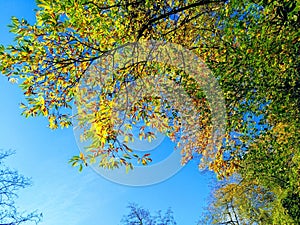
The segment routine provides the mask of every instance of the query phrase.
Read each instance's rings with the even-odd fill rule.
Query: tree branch
[[[190,9],[196,7],[213,3],[223,3],[226,1],[224,0],[215,1],[207,0],[203,0],[177,9],[174,9],[167,13],[165,13],[157,17],[151,19],[145,24],[142,27],[138,33],[137,40],[139,40],[142,36],[145,30],[152,24],[160,20],[168,17],[182,11]]]

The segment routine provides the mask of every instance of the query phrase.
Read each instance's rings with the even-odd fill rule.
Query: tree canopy
[[[242,134],[251,132],[255,134],[255,125],[249,126],[244,113],[264,114],[263,122],[273,125],[289,118],[297,119],[299,102],[299,88],[298,70],[299,60],[297,56],[298,44],[298,22],[299,4],[288,1],[263,1],[259,4],[249,1],[129,1],[125,3],[117,1],[66,1],[62,2],[54,1],[39,1],[35,24],[31,25],[24,19],[12,18],[11,32],[16,34],[16,45],[1,48],[1,72],[11,79],[20,77],[27,102],[21,105],[24,116],[42,115],[49,118],[49,128],[68,127],[71,123],[70,109],[75,97],[81,95],[77,85],[93,62],[107,54],[112,54],[123,45],[141,40],[157,40],[177,43],[199,55],[207,63],[220,84],[226,100],[227,120],[227,136],[228,142],[232,131]],[[209,117],[209,108],[200,89],[184,71],[161,64],[156,66],[148,62],[130,65],[113,72],[112,81],[100,88],[100,107],[93,107],[86,116],[90,125],[86,134],[99,145],[91,145],[92,154],[87,157],[83,153],[73,161],[91,159],[95,156],[102,158],[102,167],[114,167],[124,164],[129,165],[124,155],[128,157],[126,143],[118,144],[117,137],[119,131],[113,122],[111,112],[119,93],[138,78],[153,76],[163,71],[171,79],[175,79],[185,88],[204,117]],[[163,115],[169,105],[165,104],[155,111],[155,106],[161,103],[162,95],[145,98],[139,100],[148,107],[134,104],[127,116],[131,123],[127,128],[137,121],[144,120],[146,126],[156,124],[148,117],[163,116],[167,117],[164,132],[173,134],[178,128],[172,131],[171,122],[174,116]],[[219,172],[221,176],[232,173],[235,169],[241,154],[240,146],[233,142],[234,148],[228,143],[212,157],[216,160],[210,163],[210,168]],[[205,140],[201,142],[196,151],[187,150],[183,153],[185,162],[192,158],[194,152],[204,155]],[[201,119],[204,134],[211,121]],[[223,157],[225,152],[230,152],[231,157],[227,160]],[[141,130],[141,138],[152,137]],[[143,158],[142,162],[147,163],[147,158]],[[122,151],[123,155],[115,154]]]
[[[72,124],[72,103],[76,102],[79,107],[76,116],[83,131],[82,139],[91,139],[91,146],[70,161],[75,165],[97,162],[101,167],[112,168],[123,166],[133,169],[132,158],[145,165],[151,161],[149,154],[135,155],[127,145],[131,138],[128,131],[134,126],[138,128],[140,137],[151,140],[156,137],[146,129],[152,126],[157,128],[175,141],[182,128],[183,120],[175,107],[177,102],[166,102],[166,92],[143,93],[136,98],[132,95],[126,95],[128,87],[133,88],[143,87],[145,79],[156,88],[154,80],[161,78],[158,84],[167,84],[172,82],[181,86],[190,98],[197,115],[193,122],[198,125],[197,136],[186,140],[186,148],[182,148],[182,163],[186,163],[198,154],[203,159],[199,166],[207,166],[221,178],[237,174],[244,183],[237,188],[251,187],[253,191],[266,190],[276,194],[276,199],[270,209],[284,209],[291,220],[299,221],[299,210],[292,199],[299,198],[299,111],[300,107],[299,54],[300,1],[278,0],[215,1],[203,0],[178,1],[156,0],[105,1],[85,0],[52,1],[38,0],[38,9],[36,13],[36,23],[30,24],[24,19],[12,18],[11,30],[16,36],[14,45],[0,47],[1,72],[12,81],[19,79],[27,101],[20,105],[26,117],[40,115],[48,118],[50,128],[67,127]],[[134,43],[152,40],[177,44],[190,51],[204,61],[218,82],[224,96],[226,112],[226,130],[221,144],[207,148],[211,143],[212,111],[202,86],[182,68],[175,68],[165,63],[148,60],[137,63],[129,63],[112,71],[105,69],[106,61],[129,43]],[[101,61],[103,66],[96,69],[102,73],[104,78],[95,95],[87,89],[79,88],[81,83],[91,86],[96,80],[84,80],[93,63]],[[126,109],[119,108],[119,115],[114,108],[126,105]],[[119,135],[125,136],[124,140],[118,140]],[[244,197],[236,192],[236,197]],[[240,211],[241,215],[250,215]]]

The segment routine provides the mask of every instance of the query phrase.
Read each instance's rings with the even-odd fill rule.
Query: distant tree
[[[221,225],[222,224],[236,225],[247,224],[276,224],[272,222],[272,206],[279,202],[275,200],[275,195],[269,190],[258,185],[255,181],[249,182],[244,181],[243,179],[237,178],[236,180],[226,181],[218,184],[212,195],[212,198],[208,207],[198,224],[198,225],[213,224]]]
[[[269,208],[272,209],[272,222],[269,224],[286,224],[287,218],[294,221],[287,224],[300,224],[300,206],[299,202],[300,198],[300,175],[299,171],[300,165],[300,153],[299,149],[300,141],[299,124],[296,120],[283,123],[279,123],[274,126],[262,136],[258,138],[249,146],[248,151],[242,163],[239,172],[244,182],[252,182],[254,181],[261,186],[275,194],[276,198],[272,203]]]
[[[176,225],[175,219],[174,219],[172,210],[168,209],[163,215],[161,211],[157,211],[156,215],[151,215],[150,211],[141,207],[138,205],[134,203],[129,203],[128,207],[130,211],[128,215],[124,216],[121,222],[124,225]]]
[[[3,164],[3,160],[14,153],[10,151],[4,151],[0,150],[0,225],[10,225],[33,224],[38,224],[41,220],[43,214],[39,214],[35,211],[30,213],[20,212],[17,208],[15,204],[15,200],[18,196],[16,193],[18,190],[26,187],[32,184],[31,183],[30,179],[21,175],[16,171],[9,168]]]

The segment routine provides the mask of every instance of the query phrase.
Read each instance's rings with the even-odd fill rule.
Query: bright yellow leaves
[[[49,123],[49,128],[52,129],[57,129],[58,127],[55,116],[52,115],[48,117]]]
[[[35,103],[37,107],[38,105],[40,109],[38,110],[42,112],[43,116],[47,116],[48,115],[48,111],[45,105],[45,101],[43,97],[41,96],[36,99],[38,101]]]
[[[107,142],[108,137],[112,134],[113,125],[112,116],[113,102],[108,100],[100,99],[99,104],[99,108],[97,112],[96,111],[95,116],[91,124],[91,127],[89,132],[91,132],[96,136],[98,136],[99,144],[99,148],[104,148],[104,146]]]

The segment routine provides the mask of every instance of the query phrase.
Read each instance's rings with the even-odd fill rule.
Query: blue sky
[[[161,183],[145,187],[132,187],[121,185],[108,181],[89,168],[85,168],[82,173],[68,164],[68,160],[79,151],[74,137],[72,128],[52,131],[47,126],[47,120],[43,117],[26,119],[20,115],[19,104],[23,99],[21,90],[15,85],[9,83],[6,77],[0,75],[0,122],[1,126],[0,135],[0,149],[11,149],[16,150],[16,154],[7,160],[7,165],[32,178],[34,185],[19,192],[19,198],[16,203],[20,209],[29,211],[37,209],[44,214],[42,225],[118,225],[123,215],[127,213],[126,205],[130,202],[135,202],[152,211],[165,210],[170,206],[174,212],[175,218],[179,225],[194,224],[200,216],[209,194],[209,184],[213,180],[207,173],[199,172],[196,163],[192,162],[171,178]],[[12,16],[26,19],[32,24],[35,19],[35,2],[31,0],[0,0],[0,44],[8,44],[13,42],[13,35],[9,33],[8,25]]]

